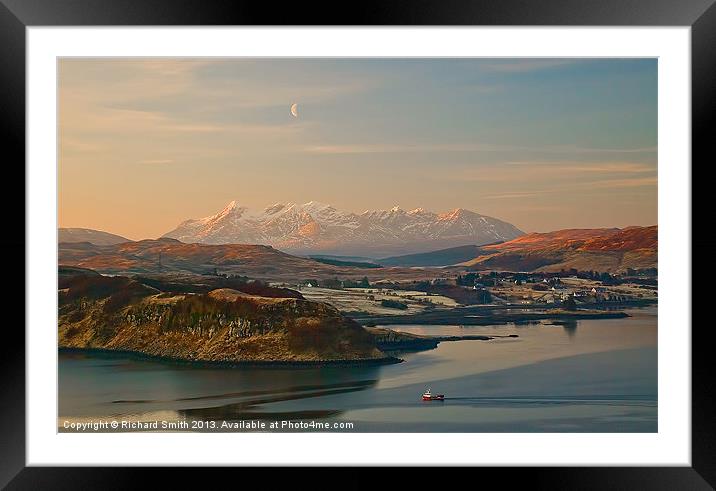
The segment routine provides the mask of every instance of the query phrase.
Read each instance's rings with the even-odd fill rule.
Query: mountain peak
[[[318,212],[326,210],[333,209],[331,205],[316,201],[313,200],[303,204],[302,207],[309,212]]]
[[[449,220],[453,220],[468,215],[476,215],[475,213],[465,209],[457,207],[451,210],[440,215],[441,218]]]
[[[303,204],[305,205],[303,206],[312,207],[312,206],[319,207],[326,207],[331,206],[324,203],[317,201],[312,200]]]
[[[246,209],[240,206],[237,200],[232,200],[217,214],[214,216],[220,217],[235,213],[238,211],[243,211]]]
[[[264,214],[273,214],[280,211],[285,208],[286,205],[282,203],[278,202],[264,209]]]
[[[279,202],[257,212],[238,205],[234,200],[221,212],[210,217],[182,222],[177,228],[165,235],[186,242],[198,242],[212,244],[263,244],[287,251],[322,251],[334,253],[358,253],[362,251],[385,251],[405,253],[470,244],[484,244],[511,240],[524,234],[520,230],[508,223],[459,208],[439,214],[422,208],[416,208],[408,212],[397,205],[389,209],[368,210],[360,214],[340,210],[330,205],[313,200],[302,204]]]

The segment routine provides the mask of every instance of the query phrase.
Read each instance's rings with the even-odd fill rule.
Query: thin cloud
[[[627,188],[650,187],[657,187],[657,177],[634,177],[636,178],[608,179],[596,181],[572,182],[566,185],[558,186],[553,186],[548,189],[544,189],[540,190],[507,192],[483,196],[482,199],[513,200],[521,200],[529,198],[535,198],[547,195],[556,195],[562,193],[579,190],[580,193],[593,189],[606,189]]]
[[[575,63],[581,60],[567,59],[531,59],[527,60],[519,60],[499,62],[490,63],[480,66],[482,70],[493,72],[512,73],[522,73],[529,72],[557,67]]]
[[[588,148],[572,146],[535,146],[503,145],[484,143],[459,143],[437,144],[354,144],[320,145],[307,146],[302,149],[306,152],[320,154],[356,154],[434,152],[502,152],[525,151],[534,153],[557,154],[586,154],[599,153],[616,154],[623,153],[628,154],[653,153],[657,151],[656,147],[632,148],[621,149],[611,148]],[[507,163],[510,165],[546,165],[539,162],[527,162],[518,161]]]
[[[559,174],[570,173],[594,173],[617,174],[635,174],[655,172],[655,166],[650,164],[633,162],[548,162],[523,161],[519,162],[507,162],[506,165],[513,166],[526,167],[526,171],[542,174],[555,173]]]
[[[495,151],[499,149],[499,146],[487,144],[430,144],[426,145],[412,144],[351,144],[347,145],[334,145],[312,146],[304,147],[304,151],[309,153],[324,154],[359,154],[382,153],[403,153],[426,152],[464,152],[487,151]]]
[[[656,175],[653,177],[629,178],[623,179],[617,179],[598,181],[589,184],[591,185],[589,186],[603,188],[621,188],[644,187],[656,187],[658,183]]]
[[[535,197],[546,194],[553,191],[548,191],[543,191],[517,192],[511,192],[499,194],[492,195],[488,195],[483,197],[485,199],[496,199],[500,200],[505,199],[509,200],[512,199],[521,199]]]
[[[588,148],[578,147],[571,149],[567,148],[563,151],[574,151],[582,153],[655,153],[658,151],[658,147],[654,146],[649,147],[633,148]]]

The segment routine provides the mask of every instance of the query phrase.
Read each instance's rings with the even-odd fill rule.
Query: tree
[[[577,309],[576,301],[572,295],[571,295],[567,297],[567,298],[563,303],[564,310],[573,311]]]
[[[478,303],[481,304],[489,304],[492,300],[492,298],[490,292],[486,289],[482,289],[478,291]]]
[[[389,308],[393,308],[397,309],[404,310],[408,309],[408,305],[406,303],[394,300],[384,299],[382,300],[381,301],[381,306]]]
[[[321,287],[325,288],[336,289],[341,289],[343,286],[342,282],[337,278],[332,278],[334,279],[325,279],[321,281]]]

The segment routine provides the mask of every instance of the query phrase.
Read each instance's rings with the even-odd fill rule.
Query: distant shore
[[[585,319],[614,319],[630,317],[627,313],[620,311],[584,310],[571,311],[552,309],[539,312],[528,311],[516,312],[495,312],[477,308],[466,307],[447,310],[434,310],[411,315],[396,315],[392,316],[378,315],[357,315],[352,318],[364,326],[375,325],[395,325],[416,324],[435,325],[446,324],[469,325],[488,325],[518,323],[526,323],[531,321],[552,320],[563,321]],[[523,310],[516,306],[512,308]]]

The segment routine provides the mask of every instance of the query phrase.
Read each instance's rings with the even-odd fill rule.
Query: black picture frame
[[[379,25],[656,26],[691,26],[692,69],[692,161],[714,162],[712,132],[716,103],[716,0],[490,0],[410,0],[404,1],[368,0],[347,4],[316,2],[277,3],[219,0],[0,0],[0,128],[4,144],[6,187],[22,195],[25,179],[22,163],[25,153],[25,28],[30,26],[295,25]],[[716,434],[714,430],[714,388],[710,375],[712,346],[706,341],[707,329],[692,329],[692,467],[570,468],[479,469],[482,484],[499,479],[512,486],[517,480],[532,486],[554,489],[710,489],[716,486]],[[16,307],[14,316],[4,321],[0,401],[0,485],[12,489],[124,489],[150,483],[146,468],[57,468],[25,467],[25,335],[19,327],[23,311]],[[172,481],[189,486],[194,479],[215,479],[214,470],[168,469],[157,469],[164,485]],[[342,487],[370,487],[377,478],[352,467],[341,477]],[[410,485],[424,478],[424,471],[407,471],[380,477],[383,485]],[[0,244],[8,259],[27,247],[23,235],[3,233]],[[16,232],[22,226],[17,204],[22,197],[4,193],[5,210],[15,210]],[[266,470],[241,470],[245,482],[264,478]],[[691,238],[692,250],[712,244],[711,236],[707,233],[699,240]],[[20,277],[20,263],[10,260],[5,273]],[[291,479],[301,481],[308,478],[305,469],[291,469]]]

